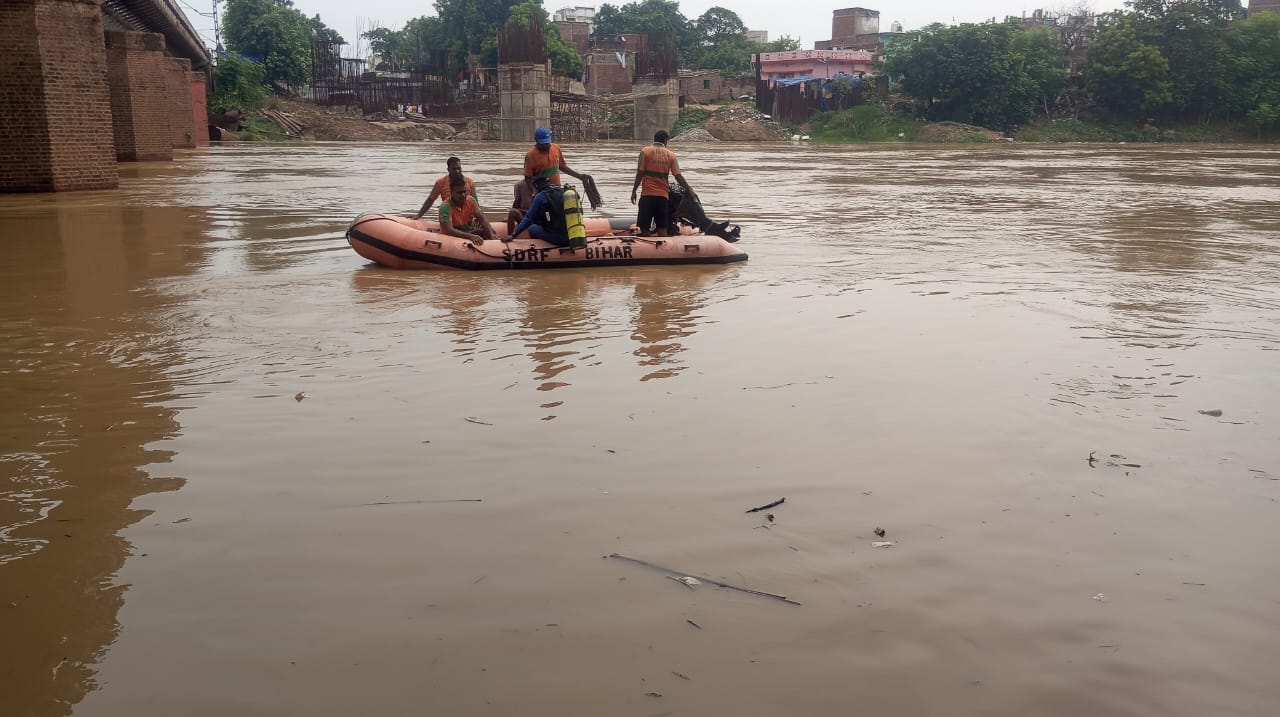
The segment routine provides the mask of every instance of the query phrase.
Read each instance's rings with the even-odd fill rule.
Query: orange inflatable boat
[[[441,233],[436,222],[411,219],[393,215],[370,213],[357,216],[345,234],[357,254],[383,266],[402,269],[460,269],[469,270],[538,269],[616,266],[651,264],[717,264],[746,261],[748,254],[720,237],[699,234],[685,234],[669,237],[641,237],[631,233],[634,229],[632,220],[594,218],[586,219],[587,243],[585,248],[562,248],[524,235],[514,241],[488,240],[480,244]],[[490,222],[500,238],[505,238],[505,223]]]

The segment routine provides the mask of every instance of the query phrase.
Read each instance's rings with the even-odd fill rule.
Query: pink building
[[[805,77],[828,78],[840,73],[856,75],[860,72],[870,74],[874,69],[872,52],[859,50],[799,50],[793,51],[752,54],[752,63],[759,68],[759,79],[767,81],[773,79]]]

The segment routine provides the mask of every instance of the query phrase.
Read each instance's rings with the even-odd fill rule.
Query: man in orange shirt
[[[551,142],[552,135],[550,130],[544,127],[538,127],[535,132],[535,146],[526,153],[524,164],[524,176],[531,182],[537,176],[546,176],[552,185],[561,185],[560,172],[565,173],[585,183],[587,175],[580,174],[568,167],[559,145]]]
[[[669,140],[669,132],[660,129],[654,136],[654,144],[644,148],[640,152],[631,199],[633,204],[637,204],[637,189],[641,192],[638,207],[637,225],[642,236],[649,236],[655,233],[659,236],[669,236],[669,226],[674,222],[669,210],[668,174],[672,175],[688,197],[697,202],[697,195],[688,184],[681,173],[675,155],[666,145]],[[656,232],[650,230],[652,225],[656,228]]]
[[[466,181],[461,178],[453,178],[450,182],[450,197],[439,207],[439,221],[442,233],[447,235],[471,240],[478,245],[486,239],[494,239],[494,231],[473,197],[469,195]]]
[[[435,183],[431,192],[422,207],[417,214],[408,218],[421,219],[430,209],[437,198],[446,201],[451,194],[450,183],[454,177],[464,179],[469,197],[476,198],[476,194],[473,181],[468,177],[464,177],[459,157],[452,156],[447,159],[447,174],[439,178]]]

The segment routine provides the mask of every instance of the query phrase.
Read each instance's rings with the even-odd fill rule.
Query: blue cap
[[[535,142],[538,144],[549,144],[551,141],[552,134],[550,130],[545,127],[538,127],[534,134]]]

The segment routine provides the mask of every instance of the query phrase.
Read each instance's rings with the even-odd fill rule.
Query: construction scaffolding
[[[643,36],[636,57],[636,74],[633,82],[634,112],[633,138],[640,141],[647,141],[659,130],[672,130],[679,115],[679,89],[678,70],[674,43],[668,36]]]
[[[354,107],[366,115],[395,108],[401,105],[425,105],[432,115],[453,116],[465,109],[458,106],[459,98],[453,84],[447,78],[452,75],[447,53],[438,53],[440,62],[387,72],[375,72],[368,69],[364,60],[340,58],[341,44],[317,40],[312,45],[312,81],[309,89],[310,99],[320,105]]]
[[[537,127],[551,125],[550,72],[545,43],[545,29],[539,17],[525,19],[513,18],[498,29],[499,66],[498,71],[498,89],[500,120],[500,134],[503,141],[530,141]]]
[[[609,121],[612,103],[607,100],[579,94],[551,92],[551,128],[558,141],[593,141],[610,138]]]

